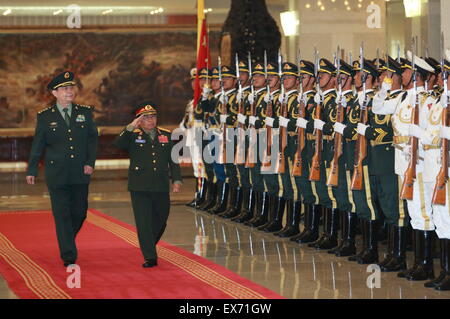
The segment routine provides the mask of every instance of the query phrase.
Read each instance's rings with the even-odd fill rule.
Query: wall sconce
[[[403,0],[403,2],[405,9],[405,14],[407,18],[417,17],[421,15],[421,0]]]
[[[299,22],[296,11],[286,11],[280,13],[280,17],[283,31],[285,36],[293,36],[298,35],[298,30]]]

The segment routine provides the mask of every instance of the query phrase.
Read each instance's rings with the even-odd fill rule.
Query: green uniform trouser
[[[398,226],[405,219],[404,205],[403,201],[399,199],[399,191],[398,176],[394,174],[374,175],[368,175],[365,170],[364,179],[364,185],[366,185],[366,176],[369,176],[369,191],[365,189],[361,191],[355,191],[354,194],[356,194],[355,203],[357,207],[357,212],[358,216],[367,220],[377,220],[381,218],[381,210],[385,218],[387,223]],[[367,169],[366,165],[363,169]]]
[[[238,187],[239,185],[238,172],[235,164],[224,164],[225,173],[226,177],[226,181],[230,186],[231,187]]]
[[[145,260],[146,259],[157,259],[156,245],[164,232],[169,214],[170,206],[170,198],[168,192],[157,192],[135,191],[130,191],[131,198],[140,247]]]
[[[283,195],[282,189],[281,191],[280,188],[279,174],[262,174],[263,180],[269,194],[273,196],[282,197]]]
[[[332,197],[333,196],[332,189],[326,185],[327,173],[325,165],[325,164],[322,160],[320,167],[320,181],[310,182],[314,184],[313,186],[312,186],[316,193],[319,199],[319,204],[325,207],[330,208],[334,208],[335,204]]]
[[[256,192],[261,192],[261,193],[266,191],[264,184],[263,177],[261,173],[261,162],[260,164],[259,162],[254,164],[254,167],[249,169],[250,174],[250,178],[251,188]]]
[[[76,261],[77,257],[77,251],[75,239],[86,218],[88,205],[88,200],[89,184],[73,184],[69,185],[48,185],[52,208],[52,211],[55,223],[57,236],[61,258],[65,261]]]
[[[345,157],[341,156],[339,160],[338,184],[338,185],[332,187],[332,193],[336,200],[337,208],[341,211],[347,212],[354,211],[354,209],[349,197],[349,186],[347,180],[347,174],[345,168]]]
[[[298,190],[301,196],[303,203],[308,204],[314,204],[319,203],[319,199],[317,195],[318,194],[315,194],[312,187],[313,187],[313,183],[309,179],[309,165],[308,163],[305,159],[304,162],[302,169],[302,176],[298,177],[295,177],[295,182]]]
[[[251,188],[250,179],[250,173],[248,168],[245,168],[245,164],[241,164],[243,165],[237,165],[237,168],[240,179],[240,186],[246,189]]]
[[[286,173],[282,174],[283,188],[284,197],[287,199],[291,199],[295,201],[301,201],[306,204],[316,204],[316,198],[311,187],[311,183],[308,178],[309,176],[309,170],[307,162],[304,160],[302,171],[302,176],[296,177],[291,176],[293,168],[293,162],[294,158],[290,156],[288,158],[287,156]]]

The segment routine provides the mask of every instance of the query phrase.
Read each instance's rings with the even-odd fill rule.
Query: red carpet
[[[203,258],[163,242],[158,243],[159,258],[157,267],[146,269],[142,268],[142,257],[139,249],[135,228],[94,210],[89,210],[88,217],[77,238],[79,257],[77,264],[81,267],[80,288],[68,288],[67,281],[72,274],[67,272],[60,259],[52,215],[50,211],[0,212],[0,273],[6,280],[9,286],[19,298],[47,298],[54,299],[87,298],[104,299],[115,298],[119,299],[138,298],[191,299],[226,299],[230,298],[247,299],[283,298],[277,294],[235,274],[230,271]]]

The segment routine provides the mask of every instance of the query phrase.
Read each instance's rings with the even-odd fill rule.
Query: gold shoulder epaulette
[[[48,106],[50,107],[47,107],[39,111],[38,110],[38,114],[40,114],[52,108],[52,106]]]
[[[80,105],[78,106],[83,107],[88,109],[92,109],[93,107],[92,106],[84,105]]]
[[[166,132],[171,133],[171,131],[167,129],[160,127],[157,128],[160,130]]]
[[[141,133],[142,132],[141,129],[135,129],[134,128],[133,133]]]

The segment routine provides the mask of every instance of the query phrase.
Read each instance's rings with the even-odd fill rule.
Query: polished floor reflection
[[[287,298],[336,299],[363,299],[450,298],[450,292],[440,292],[423,287],[423,282],[411,282],[396,277],[396,273],[381,273],[380,288],[367,288],[373,273],[366,265],[359,265],[341,258],[303,246],[291,242],[247,227],[182,205],[192,198],[194,179],[188,178],[184,181],[183,190],[180,194],[172,194],[172,206],[167,229],[162,239],[167,242],[204,257],[231,270],[236,273],[276,292]],[[126,170],[97,171],[90,187],[90,206],[124,222],[134,225],[129,195],[126,189]],[[0,211],[39,209],[51,209],[47,189],[41,177],[37,185],[29,186],[24,183],[24,173],[0,173]],[[0,298],[17,298],[0,275]],[[439,273],[439,260],[435,259],[435,272]],[[380,254],[385,254],[385,247],[381,245]],[[408,251],[409,263],[412,258],[412,253]]]

